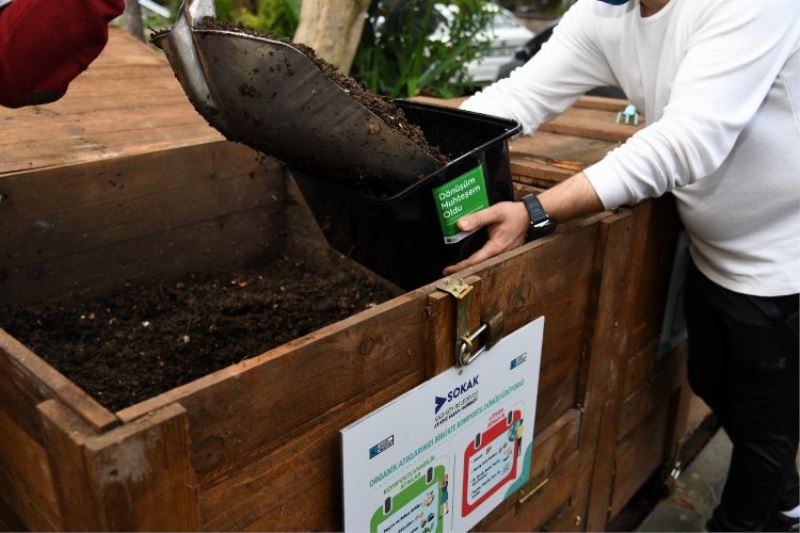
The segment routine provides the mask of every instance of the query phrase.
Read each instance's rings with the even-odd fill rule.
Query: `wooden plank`
[[[257,153],[243,146],[226,142],[151,153],[143,157],[127,157],[112,161],[103,161],[48,170],[44,172],[33,171],[0,177],[0,191],[6,196],[0,207],[0,221],[4,225],[13,220],[26,220],[85,207],[108,205],[186,188],[202,183],[211,186],[217,181],[254,173],[260,170]],[[276,161],[268,158],[264,160],[263,170],[265,177],[280,173],[280,167]],[[54,187],[52,183],[68,183],[70,187]]]
[[[431,341],[430,355],[426,357],[426,374],[428,378],[432,378],[457,364],[456,345],[456,336],[455,332],[457,316],[457,303],[453,296],[441,290],[438,290],[428,295],[428,305],[425,311],[429,318],[427,336]],[[463,280],[466,284],[472,286],[471,304],[468,309],[470,316],[470,329],[475,331],[480,325],[482,320],[488,318],[481,315],[481,279],[477,276],[471,276]]]
[[[109,27],[109,44],[100,55],[93,65],[118,64],[140,64],[144,62],[159,62],[163,63],[167,60],[157,53],[148,45],[141,42],[133,37],[121,28]]]
[[[149,129],[193,122],[198,120],[197,112],[187,103],[187,105],[170,105],[153,107],[149,113],[144,114],[138,109],[119,109],[110,114],[102,111],[56,116],[35,115],[23,123],[9,124],[3,121],[4,135],[16,142],[45,142],[44,132],[53,137],[72,137],[80,141],[82,136],[91,135],[98,137],[104,133],[142,129]]]
[[[0,531],[6,531],[10,532],[21,531],[28,531],[28,529],[22,521],[14,511],[13,507],[5,499],[6,495],[0,491]]]
[[[10,336],[0,328],[0,401],[0,405],[11,420],[38,442],[42,442],[36,409],[37,404],[49,398],[58,398],[90,426],[99,430],[111,428],[120,423],[116,417],[43,360]]]
[[[573,107],[549,122],[540,127],[540,131],[544,131],[613,142],[624,142],[635,133],[645,127],[644,122],[637,126],[615,123],[616,113],[611,111],[581,108]]]
[[[630,102],[624,99],[583,95],[579,98],[575,104],[575,107],[616,112],[623,110]]]
[[[580,165],[587,166],[601,160],[607,153],[621,144],[617,142],[610,142],[596,139],[538,131],[531,136],[520,136],[509,141],[509,151],[512,157],[517,156],[539,157],[544,163],[561,163],[561,167],[567,170],[573,170]]]
[[[7,506],[14,510],[15,516],[32,530],[59,530],[60,518],[53,482],[50,473],[47,456],[42,446],[17,424],[4,410],[0,408],[0,485],[0,489]]]
[[[264,222],[271,214],[264,209],[255,209],[239,213],[227,214],[204,222],[153,234],[78,253],[9,270],[0,277],[0,293],[5,304],[29,302],[77,292],[99,294],[119,286],[119,282],[134,280],[171,280],[191,271],[214,272],[247,264],[257,264],[275,257],[282,252],[282,244],[263,232]]]
[[[579,436],[582,420],[581,412],[577,409],[570,409],[549,426],[538,433],[534,441],[534,445],[530,479],[536,480],[546,478],[573,454],[579,452]]]
[[[577,172],[557,168],[533,159],[519,156],[512,156],[511,163],[511,168],[513,179],[518,182],[546,189],[559,183],[567,179]]]
[[[536,531],[561,508],[575,490],[574,482],[579,464],[578,455],[574,454],[557,469],[548,479],[542,490],[530,494],[541,481],[534,479],[521,489],[517,494],[515,506],[505,511],[504,515],[496,517],[490,522],[482,525],[481,529],[485,531]]]
[[[341,460],[339,452],[339,430],[418,384],[425,379],[424,373],[420,370],[398,376],[389,385],[379,390],[365,391],[353,399],[333,409],[315,421],[315,425],[276,448],[262,455],[254,455],[239,468],[227,472],[202,484],[200,494],[201,513],[204,519],[203,528],[210,531],[225,530],[265,531],[313,530],[338,531],[343,527],[341,512]]]
[[[560,417],[567,413],[575,404],[577,380],[577,376],[573,373],[566,375],[560,380],[545,388],[540,388],[535,419],[535,427],[537,432],[547,427]]]
[[[628,358],[625,373],[625,380],[623,386],[623,397],[626,398],[644,385],[652,374],[656,365],[656,359],[658,351],[659,339],[653,338],[650,342],[633,355]]]
[[[263,233],[280,240],[283,227],[283,174],[267,172],[253,161],[251,166],[242,168],[239,174],[221,179],[217,178],[214,166],[202,172],[187,168],[183,176],[170,173],[169,178],[188,183],[185,187],[168,187],[158,186],[165,174],[143,174],[137,169],[107,177],[110,165],[99,164],[103,169],[85,169],[94,179],[90,186],[70,189],[74,196],[74,204],[61,207],[54,213],[37,212],[36,208],[27,209],[28,204],[17,201],[0,225],[0,239],[12,252],[5,262],[8,268],[19,267],[135,239],[141,237],[203,222],[221,216],[257,209],[265,211]],[[35,195],[37,190],[19,191],[30,183],[23,177],[15,180],[18,196]],[[139,191],[131,191],[126,184],[138,179],[147,180]],[[23,213],[27,216],[14,219],[14,215]]]
[[[138,129],[114,132],[105,134],[99,139],[92,136],[84,136],[77,145],[73,137],[51,139],[46,143],[18,143],[4,146],[1,150],[5,155],[2,172],[10,174],[27,172],[32,169],[41,170],[82,163],[90,163],[98,160],[116,158],[124,158],[145,153],[149,154],[183,147],[217,142],[222,140],[216,130],[199,130],[194,123],[165,126],[157,129]]]
[[[598,308],[592,323],[592,344],[587,356],[596,362],[590,366],[590,373],[581,379],[580,389],[581,404],[587,406],[587,423],[586,446],[592,446],[589,458],[582,466],[581,472],[585,474],[588,491],[579,495],[584,499],[577,507],[579,514],[588,530],[603,530],[605,525],[607,504],[610,491],[613,468],[612,452],[616,434],[616,409],[621,401],[621,395],[618,389],[620,361],[626,339],[626,332],[619,326],[616,316],[622,300],[622,290],[626,282],[624,275],[631,247],[632,230],[632,219],[629,212],[623,211],[601,221],[601,244],[596,259],[600,276],[597,295]]]
[[[649,200],[638,205],[632,209],[633,231],[636,236],[627,265],[626,284],[623,304],[620,308],[618,319],[622,328],[628,332],[628,340],[625,349],[628,357],[633,356],[659,336],[677,239],[679,230],[679,223],[673,199],[668,196],[653,200]]]
[[[188,423],[185,410],[177,404],[157,410],[138,420],[102,434],[95,434],[85,428],[57,401],[47,401],[39,406],[47,435],[57,488],[61,498],[64,529],[93,529],[139,531],[165,531],[198,530],[200,524],[197,503],[197,486],[191,462]]]
[[[613,492],[609,506],[609,517],[613,519],[645,482],[662,464],[665,458],[667,436],[666,432],[670,407],[670,401],[662,401],[660,408],[644,421],[618,445],[615,454],[615,463],[616,467],[613,479]]]
[[[619,145],[619,143],[539,131],[531,136],[521,136],[509,142],[512,173],[516,181],[546,188],[561,182],[603,158],[611,150]]]
[[[454,327],[456,319],[455,306],[451,300],[452,296],[444,292],[438,290],[428,295],[428,304],[426,311],[429,317],[427,338],[431,339],[431,348],[429,354],[425,357],[426,365],[426,377],[431,378],[439,374],[453,365],[455,359],[453,346],[454,340]]]
[[[641,424],[644,419],[663,406],[666,398],[670,398],[680,387],[684,376],[682,372],[681,357],[665,357],[659,361],[653,373],[642,387],[628,396],[620,407],[618,433],[620,440]]]
[[[531,482],[527,486],[527,490],[547,479],[565,462],[573,455],[578,453],[578,436],[580,431],[581,417],[579,410],[572,409],[548,427],[538,432],[534,440],[534,444],[530,478]],[[511,509],[512,513],[517,505],[517,499],[520,494],[525,494],[526,490],[524,487],[518,492],[517,497],[512,497],[504,501],[476,526],[476,530],[481,531],[491,529],[493,523],[505,516]],[[518,526],[524,527],[525,523]]]
[[[520,199],[524,196],[530,194],[535,194],[537,195],[544,191],[542,189],[521,183],[515,182],[513,184],[514,196],[516,200]]]
[[[2,177],[0,190],[7,198],[0,206],[0,234],[9,246],[3,252],[5,266],[0,271],[0,300],[7,303],[28,301],[79,290],[96,289],[137,277],[174,277],[190,270],[221,268],[275,256],[283,250],[285,241],[284,186],[283,167],[270,158],[258,158],[251,149],[230,143],[217,143],[135,157]],[[70,187],[52,187],[53,181],[70,182]]]

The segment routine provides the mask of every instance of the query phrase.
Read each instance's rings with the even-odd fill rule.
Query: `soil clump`
[[[188,274],[178,281],[146,284],[132,283],[103,298],[68,298],[0,309],[0,325],[91,395],[111,410],[119,410],[240,361],[252,357],[393,297],[391,290],[348,266],[323,277],[310,271],[303,263],[283,258],[257,269],[223,274]]]

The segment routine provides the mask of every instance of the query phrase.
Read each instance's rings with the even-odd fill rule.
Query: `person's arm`
[[[692,30],[691,41],[672,84],[670,99],[660,119],[646,127],[585,172],[606,208],[635,203],[696,182],[717,171],[728,157],[741,133],[754,117],[790,56],[798,51],[800,40],[800,3],[796,0],[775,0],[754,2],[747,0],[714,0],[706,3]]]
[[[670,101],[661,119],[637,133],[621,147],[608,154],[603,160],[539,197],[543,207],[554,219],[561,221],[593,211],[595,207],[615,208],[621,205],[636,203],[647,197],[656,197],[677,187],[692,183],[716,171],[729,155],[739,135],[754,116],[790,55],[796,51],[800,37],[800,3],[795,0],[774,0],[754,3],[746,0],[718,0],[710,3],[694,32],[695,36],[674,81]],[[490,238],[485,246],[468,259],[446,269],[445,273],[450,274],[521,244],[524,233],[522,204],[505,202],[491,207],[491,215],[465,222],[471,230],[488,224]]]
[[[461,109],[514,119],[522,125],[524,134],[530,134],[542,124],[572,106],[579,96],[594,87],[618,84],[596,42],[595,32],[598,22],[593,11],[595,0],[580,0],[569,9],[555,28],[552,36],[531,60],[511,73],[510,77],[499,81],[468,99],[461,105]]]
[[[108,23],[124,11],[124,0],[14,0],[0,10],[0,105],[11,107],[45,103],[58,99],[65,93],[70,82],[79,74],[100,54],[108,39]]]

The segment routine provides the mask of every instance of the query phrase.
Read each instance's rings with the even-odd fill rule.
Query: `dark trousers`
[[[688,375],[691,387],[713,410],[733,443],[732,459],[721,500],[708,525],[710,531],[763,531],[776,513],[796,507],[800,502],[795,461],[798,444],[799,392],[798,295],[769,298],[744,295],[726,289],[712,282],[690,263],[685,292],[689,350]]]

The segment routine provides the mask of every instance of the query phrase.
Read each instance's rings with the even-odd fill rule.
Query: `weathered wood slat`
[[[75,292],[100,293],[118,286],[121,280],[171,280],[192,271],[217,272],[224,269],[267,261],[281,253],[283,244],[274,241],[274,236],[263,234],[264,220],[269,214],[262,208],[239,213],[227,214],[200,223],[151,234],[134,239],[5,271],[0,279],[0,294],[4,303],[21,303],[56,297]]]
[[[39,408],[48,440],[55,483],[65,507],[62,511],[64,529],[88,529],[156,531],[198,530],[200,524],[197,502],[197,487],[189,453],[190,447],[186,411],[178,405],[166,406],[138,420],[98,435],[82,425],[62,404],[51,400],[41,404]]]
[[[682,384],[684,376],[681,372],[683,365],[682,358],[675,354],[671,354],[659,360],[653,372],[644,385],[626,397],[621,407],[619,416],[620,420],[618,435],[622,438],[640,425],[645,418],[662,407],[667,398],[672,397]]]
[[[280,531],[293,530],[341,530],[341,459],[339,453],[339,429],[379,407],[393,398],[422,382],[426,378],[421,370],[398,376],[384,388],[367,391],[350,401],[335,408],[316,420],[314,426],[269,453],[243,461],[240,467],[203,482],[200,500],[205,530],[222,530]]]
[[[663,398],[660,408],[644,421],[632,432],[621,441],[615,452],[615,460],[616,468],[613,479],[613,491],[609,505],[608,513],[610,517],[616,516],[635,493],[666,459],[665,454],[668,438],[667,429],[671,398]]]
[[[34,115],[24,122],[8,125],[6,120],[2,122],[4,136],[15,143],[26,142],[41,142],[45,130],[49,136],[72,138],[76,139],[76,145],[80,145],[82,136],[89,135],[99,136],[104,133],[142,129],[155,129],[176,124],[190,123],[198,119],[196,111],[192,107],[167,105],[155,108],[152,113],[143,113],[138,109],[120,109],[111,114],[103,111],[82,113],[78,115],[56,116]]]
[[[0,408],[0,485],[0,489],[7,506],[14,510],[19,519],[32,530],[58,530],[60,525],[59,509],[50,473],[47,456],[42,446],[17,424],[4,410]]]
[[[570,458],[563,462],[558,469],[549,476],[545,485],[536,493],[529,495],[543,480],[534,479],[521,489],[516,496],[513,507],[507,509],[503,507],[504,514],[487,523],[484,531],[536,531],[569,499],[576,489],[574,482],[579,464],[579,454],[573,454]]]
[[[153,192],[134,198],[124,198],[125,194],[115,194],[129,177],[126,173],[116,179],[123,184],[117,184],[114,177],[105,180],[101,174],[86,203],[94,199],[94,194],[108,196],[107,200],[87,207],[78,207],[19,220],[4,221],[0,226],[0,242],[11,251],[4,262],[7,268],[13,268],[98,248],[156,233],[200,223],[218,217],[258,209],[264,212],[263,233],[279,239],[282,227],[283,183],[281,174],[270,174],[254,166],[250,176],[245,173],[226,179],[216,179],[214,175],[198,176],[195,172],[195,182],[187,187],[176,189],[166,187],[163,193],[152,187]],[[100,193],[101,188],[107,189],[111,194]],[[27,182],[24,178],[18,181],[24,186]]]
[[[60,373],[0,328],[0,401],[0,406],[11,420],[29,434],[34,440],[41,442],[38,418],[35,414],[36,405],[42,401],[52,398],[58,398],[68,406],[90,426],[98,430],[104,430],[116,426],[119,422],[115,415],[103,407]]]
[[[23,142],[4,146],[0,149],[4,155],[3,168],[6,175],[20,173],[35,169],[39,171],[52,168],[89,163],[104,159],[129,157],[139,155],[143,152],[152,153],[180,147],[216,142],[221,139],[215,131],[200,132],[194,123],[165,126],[156,130],[144,128],[106,133],[99,137],[93,135],[83,136],[77,144],[75,138],[71,137],[52,139],[48,144]],[[141,138],[146,133],[146,139]]]
[[[630,103],[624,99],[583,95],[576,101],[575,107],[600,110],[617,112],[625,108]]]
[[[602,110],[573,107],[549,122],[541,126],[540,131],[570,135],[612,142],[624,142],[634,133],[645,127],[643,122],[638,126],[619,124],[615,124],[616,112]]]
[[[0,223],[6,224],[13,220],[25,220],[87,207],[107,205],[179,190],[203,183],[208,185],[220,180],[246,176],[259,170],[257,154],[246,147],[228,143],[214,143],[209,145],[185,147],[179,151],[155,152],[143,157],[130,157],[52,169],[45,172],[32,171],[10,176],[0,176],[0,191],[6,197],[0,205]],[[279,172],[280,166],[271,159],[266,159],[263,169],[271,173]],[[54,183],[62,185],[55,188]]]

